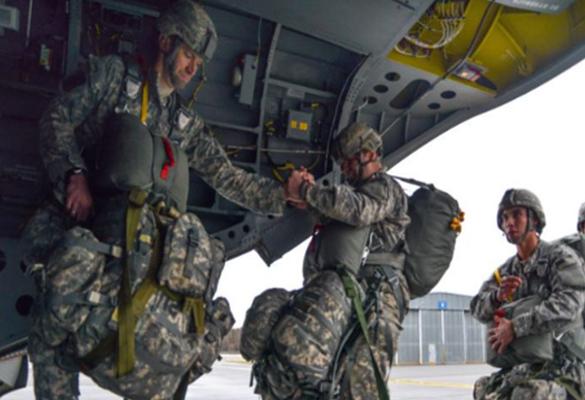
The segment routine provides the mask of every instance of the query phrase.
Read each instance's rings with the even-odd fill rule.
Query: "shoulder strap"
[[[140,64],[131,58],[127,57],[123,59],[126,69],[124,80],[124,95],[132,99],[136,99],[140,92],[140,88],[144,79],[143,69]]]
[[[427,183],[411,178],[400,177],[395,175],[390,174],[391,177],[407,183],[421,187],[424,187],[430,190],[434,190],[436,189],[434,185],[430,183]]]

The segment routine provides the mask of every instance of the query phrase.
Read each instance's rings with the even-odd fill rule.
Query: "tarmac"
[[[421,400],[442,399],[455,400],[472,399],[473,382],[481,376],[489,374],[496,369],[484,364],[467,364],[465,365],[405,366],[394,366],[392,370],[389,384],[392,400]],[[244,361],[238,354],[225,354],[222,361],[216,363],[211,373],[204,376],[189,386],[187,400],[201,400],[205,399],[222,400],[258,400],[259,396],[255,395],[250,384],[250,364]],[[88,377],[81,375],[80,382],[81,400],[112,400],[121,398],[98,387]],[[26,388],[5,395],[2,400],[30,400],[34,398],[32,386],[32,376],[29,376],[29,382]]]

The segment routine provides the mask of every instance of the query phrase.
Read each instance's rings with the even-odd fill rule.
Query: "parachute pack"
[[[412,179],[393,176],[394,178],[420,187],[408,199],[408,214],[411,220],[406,232],[407,251],[404,268],[404,274],[409,286],[412,298],[421,297],[429,293],[442,277],[447,270],[453,257],[457,237],[461,230],[461,224],[464,218],[464,214],[460,209],[458,202],[452,196],[445,192],[437,189],[432,185]]]

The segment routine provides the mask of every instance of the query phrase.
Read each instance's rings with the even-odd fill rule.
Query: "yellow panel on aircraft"
[[[518,80],[534,73],[540,67],[569,49],[576,44],[585,41],[585,0],[577,0],[567,9],[557,14],[544,14],[512,8],[483,0],[450,0],[435,2],[432,11],[427,12],[388,56],[392,60],[493,94]]]

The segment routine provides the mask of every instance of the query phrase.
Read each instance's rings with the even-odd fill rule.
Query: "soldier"
[[[375,130],[362,123],[354,123],[341,131],[335,140],[333,156],[340,165],[348,184],[330,185],[316,183],[306,171],[294,171],[286,184],[290,196],[302,202],[329,222],[315,238],[318,244],[308,246],[304,269],[305,284],[288,307],[297,310],[290,313],[292,318],[305,312],[311,315],[300,322],[308,325],[297,329],[281,329],[288,323],[283,317],[272,333],[273,348],[280,349],[279,357],[268,357],[257,364],[256,370],[258,381],[257,389],[265,399],[298,398],[314,398],[316,393],[333,393],[340,389],[340,399],[370,399],[386,391],[386,382],[397,345],[402,320],[410,299],[409,291],[402,271],[404,259],[405,229],[409,222],[407,214],[407,198],[400,185],[384,172],[380,159],[381,137]],[[340,369],[336,367],[337,361],[332,359],[345,327],[328,325],[347,323],[346,311],[351,314],[352,304],[344,294],[344,288],[349,293],[347,283],[355,278],[359,283],[354,292],[363,290],[374,305],[366,314],[368,335],[375,355],[375,367],[370,354],[370,349],[363,334],[341,351]],[[369,257],[363,258],[363,245],[354,247],[359,254],[340,256],[356,243],[349,235],[361,235],[367,227]],[[308,321],[322,321],[323,328],[311,342],[300,342],[298,338],[287,336],[303,335],[303,330],[320,330]],[[282,365],[283,354],[304,364],[306,368],[294,365],[300,372],[291,377],[289,367]],[[327,349],[327,354],[310,353],[315,347],[312,343],[334,341],[336,343],[319,343],[316,348]],[[339,243],[325,243],[333,237],[347,239],[349,246]],[[323,375],[316,379],[315,371],[321,367],[328,372],[327,380]],[[330,248],[334,260],[327,265],[326,247]],[[282,342],[290,342],[301,347],[282,347]],[[340,258],[355,259],[357,255],[357,262],[344,263]],[[331,232],[322,237],[331,226],[340,232]],[[303,305],[306,296],[311,306]],[[275,293],[270,292],[265,295],[271,299]],[[313,310],[321,306],[324,310]]]
[[[554,243],[559,243],[564,244],[570,247],[580,256],[585,260],[585,202],[580,207],[578,212],[577,229],[577,233],[568,235],[559,239]]]
[[[577,229],[578,233],[584,234],[585,232],[585,203],[582,203],[579,209],[578,216]]]
[[[39,293],[43,290],[43,268],[51,251],[62,236],[63,232],[78,223],[88,222],[94,205],[92,174],[94,167],[92,160],[102,143],[108,119],[117,114],[129,114],[139,118],[153,135],[165,137],[184,150],[187,156],[189,168],[225,197],[248,208],[264,213],[281,214],[285,205],[284,189],[274,181],[251,174],[233,166],[210,130],[189,105],[185,105],[176,91],[185,87],[202,67],[210,61],[217,44],[217,34],[213,23],[202,7],[189,0],[177,0],[159,19],[157,25],[159,32],[156,57],[150,65],[144,66],[114,55],[101,58],[90,57],[84,82],[53,100],[40,120],[40,153],[53,187],[54,198],[33,216],[24,233],[23,242],[29,247],[25,251],[25,259],[35,279]],[[37,319],[33,316],[33,329],[29,341],[29,352],[33,363],[35,394],[38,399],[76,399],[78,395],[78,375],[56,365],[55,356],[58,350],[45,343]]]
[[[488,362],[503,369],[487,377],[480,378],[475,384],[474,399],[564,399],[581,398],[585,393],[585,370],[582,363],[583,351],[576,343],[582,342],[583,334],[581,314],[585,298],[585,276],[582,263],[573,251],[566,246],[548,243],[540,239],[540,234],[546,223],[544,211],[538,198],[530,191],[523,189],[509,189],[505,193],[499,205],[497,216],[498,227],[503,231],[508,241],[516,246],[516,255],[507,260],[482,286],[479,293],[471,300],[471,309],[473,316],[483,323],[491,324],[488,334],[488,340],[491,350]]]

